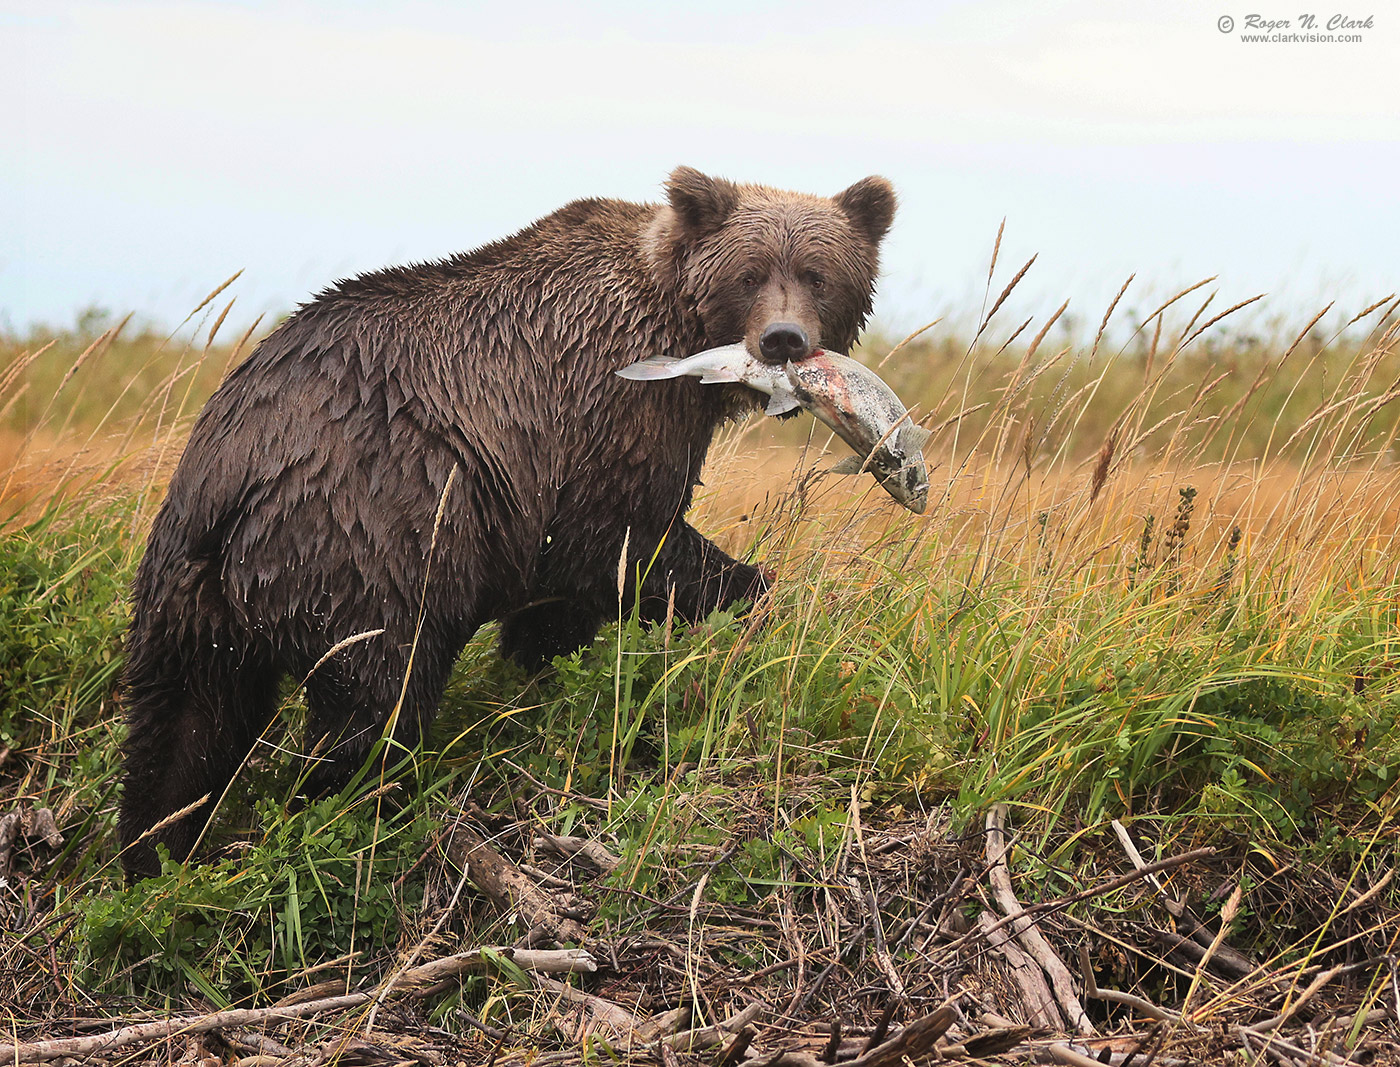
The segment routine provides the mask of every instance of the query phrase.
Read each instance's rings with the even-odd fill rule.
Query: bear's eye
[[[759,278],[757,272],[750,270],[742,273],[740,279],[742,286],[746,289],[756,289],[759,283]]]
[[[810,289],[815,292],[819,292],[823,291],[826,285],[826,281],[823,276],[813,271],[807,271],[804,275],[804,280]]]

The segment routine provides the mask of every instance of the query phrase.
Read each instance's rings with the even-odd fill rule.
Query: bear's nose
[[[783,363],[804,359],[810,352],[810,343],[806,332],[796,323],[779,322],[768,325],[761,334],[759,345],[762,357],[766,360],[777,363]]]

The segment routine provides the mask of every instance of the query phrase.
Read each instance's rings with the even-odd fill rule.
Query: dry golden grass
[[[803,533],[789,542],[829,551],[897,539],[936,543],[981,574],[1011,554],[1051,550],[1057,569],[1130,554],[1149,514],[1166,530],[1182,487],[1196,489],[1190,554],[1204,567],[1240,529],[1246,559],[1300,566],[1321,579],[1393,549],[1400,499],[1394,412],[1400,381],[1395,298],[1373,302],[1347,319],[1325,309],[1276,341],[1213,339],[1212,333],[1254,299],[1209,314],[1213,296],[1194,306],[1209,278],[1166,299],[1125,338],[1108,343],[1110,325],[1128,282],[1109,305],[1091,341],[1055,346],[1045,343],[1069,302],[1054,310],[1022,346],[1032,318],[997,339],[994,320],[1030,266],[1029,262],[1004,286],[968,343],[928,326],[896,344],[879,346],[869,355],[934,435],[927,452],[933,483],[927,515],[909,516],[886,499],[871,478],[824,474],[845,448],[812,420],[751,420],[726,432],[713,449],[699,499],[698,522],[738,552],[772,541],[774,516],[802,515]],[[224,344],[217,337],[233,303],[213,307],[226,282],[197,310],[213,320],[179,341],[145,331],[127,337],[128,320],[85,334],[0,340],[0,501],[6,514],[29,514],[55,500],[157,492],[172,470],[189,423],[214,385],[252,346],[254,329]]]
[[[931,474],[930,506],[924,516],[909,515],[888,500],[872,479],[826,473],[846,448],[820,425],[751,421],[732,430],[714,447],[699,500],[700,524],[741,549],[777,511],[801,515],[806,531],[789,542],[818,549],[904,540],[941,545],[945,560],[961,559],[978,576],[1014,555],[1047,554],[1055,570],[1067,574],[1103,558],[1120,562],[1132,556],[1149,515],[1165,535],[1185,489],[1193,491],[1189,560],[1204,571],[1226,550],[1241,552],[1255,566],[1284,568],[1292,577],[1326,584],[1389,565],[1400,521],[1400,452],[1395,445],[1400,374],[1395,298],[1374,303],[1319,338],[1320,313],[1282,342],[1192,354],[1190,346],[1250,300],[1208,317],[1203,303],[1167,344],[1161,324],[1164,311],[1198,287],[1191,287],[1161,305],[1134,335],[1142,348],[1093,361],[1110,319],[1107,313],[1088,349],[1037,356],[1058,309],[1024,351],[934,339],[901,344],[899,361],[875,359],[934,437],[926,451]]]

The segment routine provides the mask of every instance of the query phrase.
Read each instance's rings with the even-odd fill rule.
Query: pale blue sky
[[[1400,286],[1400,9],[1393,2],[1352,12],[1375,17],[1361,44],[1249,44],[1216,28],[1221,14],[1295,18],[1298,0],[1156,4],[1028,0],[952,3],[723,0],[684,8],[650,2],[426,3],[0,1],[0,325],[66,321],[90,302],[172,324],[228,275],[242,268],[235,319],[288,309],[337,277],[387,264],[442,256],[509,233],[577,196],[658,199],[663,178],[679,162],[736,178],[830,194],[870,172],[893,179],[902,202],[887,248],[877,316],[893,331],[945,312],[977,312],[996,225],[1008,216],[1002,261],[1007,273],[1038,251],[1020,306],[1047,314],[1066,296],[1084,319],[1093,321],[1130,271],[1154,295],[1219,273],[1222,301],[1270,291],[1269,312],[1295,319],[1336,295],[1356,309]]]

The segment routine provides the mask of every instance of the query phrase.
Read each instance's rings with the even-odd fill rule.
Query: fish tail
[[[619,377],[640,381],[668,379],[682,376],[685,372],[675,369],[681,360],[663,356],[653,356],[615,371]]]

